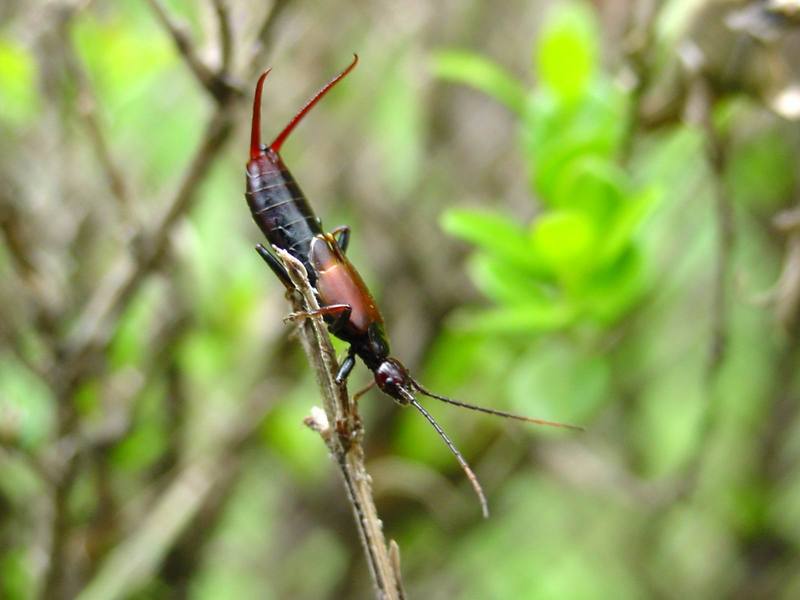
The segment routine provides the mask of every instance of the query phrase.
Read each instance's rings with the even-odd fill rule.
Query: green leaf
[[[140,471],[155,463],[162,455],[166,448],[168,434],[159,422],[151,418],[144,418],[129,435],[114,448],[111,454],[115,469],[127,470],[135,472]]]
[[[0,105],[2,109],[0,113],[0,121],[7,121],[14,125],[20,125],[31,119],[36,111],[38,98],[35,87],[35,62],[31,53],[21,46],[6,40],[0,40]]]
[[[146,347],[146,341],[153,319],[160,308],[159,303],[161,296],[155,282],[151,282],[144,286],[143,292],[136,296],[126,309],[121,316],[108,352],[109,362],[114,368],[118,368],[139,362],[145,354],[151,350]]]
[[[632,241],[637,230],[651,212],[661,196],[661,192],[657,187],[653,186],[623,200],[623,204],[614,221],[604,236],[602,248],[599,254],[598,263],[604,263],[616,260]]]
[[[424,118],[418,89],[414,84],[414,78],[397,60],[393,60],[386,68],[380,88],[373,101],[374,109],[372,121],[376,139],[382,150],[383,158],[381,171],[386,179],[387,186],[395,190],[397,195],[401,196],[410,192],[417,184],[424,169],[419,168],[424,154],[422,141],[425,135]]]
[[[527,92],[523,84],[501,67],[492,61],[480,55],[471,52],[458,50],[443,50],[435,53],[432,57],[432,68],[434,75],[442,79],[464,84],[475,88],[498,100],[514,112],[520,115],[524,113]]]
[[[473,280],[480,290],[495,302],[512,305],[526,304],[534,301],[549,302],[546,289],[541,278],[535,277],[528,272],[518,268],[504,259],[485,254],[477,254],[470,262],[470,273]]]
[[[531,237],[536,254],[559,275],[562,281],[571,282],[581,277],[583,273],[593,265],[596,257],[595,247],[597,239],[597,232],[591,220],[583,213],[573,210],[554,210],[545,214],[534,222]]]
[[[645,476],[662,476],[676,471],[690,459],[702,428],[701,423],[708,399],[707,394],[703,387],[703,362],[699,348],[684,353],[676,364],[671,364],[654,375],[643,390],[641,398],[632,417],[633,442],[641,458],[641,468]]]
[[[573,345],[556,341],[552,341],[525,355],[518,363],[510,382],[510,386],[513,410],[526,414],[536,415],[543,418],[580,424],[585,422],[609,399],[608,390],[611,375],[609,367],[602,356],[587,355],[577,351]]]
[[[598,53],[597,30],[594,18],[589,9],[583,4],[572,3],[558,6],[548,15],[544,28],[539,37],[536,52],[536,65],[538,75],[543,85],[565,100],[572,101],[584,94],[594,72]]]
[[[552,301],[548,303],[540,302],[532,302],[522,305],[509,306],[478,311],[463,311],[456,314],[452,319],[453,327],[461,331],[488,334],[517,334],[528,335],[538,333],[554,331],[565,328],[574,322],[576,315],[575,307],[565,302]]]
[[[0,559],[0,595],[8,600],[21,600],[33,597],[35,588],[33,582],[30,556],[19,547],[5,552]]]
[[[586,306],[594,318],[605,324],[612,324],[619,318],[640,298],[646,287],[647,280],[644,261],[641,252],[634,246],[629,246],[616,262],[601,271],[592,274],[591,279],[587,282],[582,296],[586,301]]]
[[[598,228],[606,227],[618,210],[628,185],[627,176],[621,169],[611,162],[592,156],[586,156],[572,161],[566,169],[562,180],[557,186],[553,204],[558,207],[569,208],[582,212],[592,219]]]
[[[732,192],[735,202],[745,205],[768,210],[776,209],[786,202],[790,195],[797,176],[796,158],[783,131],[770,130],[734,147],[725,175],[727,186]]]
[[[287,463],[293,475],[299,479],[310,481],[317,479],[324,471],[324,450],[317,445],[309,443],[311,438],[307,429],[301,426],[304,418],[308,415],[308,407],[307,403],[293,401],[286,399],[273,409],[265,422],[262,432],[264,439],[274,453]],[[302,392],[310,392],[309,388],[302,386],[297,387]]]
[[[0,437],[4,436],[13,439],[25,448],[35,448],[45,442],[52,431],[54,426],[56,406],[50,390],[39,378],[8,355],[0,354]]]
[[[529,238],[523,225],[504,215],[494,212],[463,209],[452,209],[443,213],[440,222],[443,229],[450,234],[470,242],[496,256],[507,260],[518,266],[536,274],[546,275],[547,271],[534,254],[532,250]]]
[[[542,200],[552,204],[557,194],[557,188],[571,162],[589,156],[610,160],[615,156],[624,134],[626,119],[626,99],[620,90],[599,80],[592,87],[589,94],[576,104],[566,105],[547,92],[537,93],[528,105],[524,120],[523,144],[532,174],[532,188]]]

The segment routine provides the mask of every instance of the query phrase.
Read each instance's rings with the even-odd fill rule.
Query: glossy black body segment
[[[311,242],[314,237],[323,233],[320,221],[313,212],[294,178],[285,166],[276,152],[266,148],[263,156],[251,161],[247,167],[245,196],[253,218],[271,245],[284,249],[303,263],[306,268],[311,284],[315,286],[316,276],[308,261]]]

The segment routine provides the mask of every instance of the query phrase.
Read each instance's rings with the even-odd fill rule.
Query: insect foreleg
[[[336,384],[341,384],[347,379],[355,365],[355,355],[351,348],[346,357],[342,362],[335,378]]]
[[[344,225],[335,228],[331,233],[334,237],[339,248],[345,255],[349,245],[350,235],[350,226]]]
[[[290,277],[283,264],[271,253],[262,245],[258,244],[255,248],[258,253],[283,284],[288,290],[293,290],[294,286],[291,281]]]

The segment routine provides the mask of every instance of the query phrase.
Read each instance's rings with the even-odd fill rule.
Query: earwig
[[[374,376],[372,384],[401,405],[411,405],[432,425],[462,467],[478,497],[484,518],[489,516],[487,500],[475,474],[454,444],[428,411],[417,400],[419,394],[467,409],[541,425],[583,430],[576,426],[533,418],[470,404],[431,392],[414,379],[402,363],[390,355],[389,340],[384,328],[384,322],[375,301],[358,272],[345,255],[350,237],[350,227],[342,226],[326,234],[294,178],[285,166],[279,153],[284,142],[311,109],[343,78],[355,68],[359,57],[355,54],[352,63],[317,92],[290,121],[268,147],[260,142],[262,89],[270,69],[260,76],[255,89],[251,129],[250,158],[246,166],[246,198],[254,220],[272,246],[283,249],[304,264],[311,284],[315,287],[320,308],[299,315],[303,317],[323,316],[331,334],[349,343],[349,348],[336,376],[337,383],[342,384],[351,372],[358,356]],[[265,247],[260,244],[255,249],[288,290],[294,288],[282,263]]]

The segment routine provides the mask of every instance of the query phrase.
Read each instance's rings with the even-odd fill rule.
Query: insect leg
[[[262,245],[258,244],[255,248],[258,253],[287,289],[290,290],[295,289],[288,274],[283,264]]]
[[[339,384],[343,383],[347,378],[351,372],[355,365],[355,356],[352,350],[350,350],[340,366],[335,378],[336,383]]]
[[[347,304],[331,304],[312,311],[307,311],[293,312],[286,317],[283,321],[295,321],[317,316],[330,316],[334,317],[334,321],[329,324],[329,329],[334,332],[343,326],[350,318],[352,311],[351,305]]]
[[[374,379],[364,387],[356,392],[352,397],[352,402],[358,402],[359,399],[373,388],[377,384]]]
[[[350,227],[346,225],[341,226],[337,227],[331,232],[335,238],[338,245],[343,254],[346,254],[347,248],[349,244],[350,236]]]

